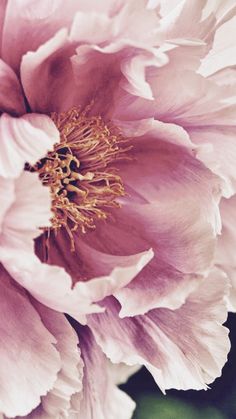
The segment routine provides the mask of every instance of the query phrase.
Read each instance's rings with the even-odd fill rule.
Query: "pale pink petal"
[[[0,58],[0,82],[1,86],[0,95],[0,112],[8,112],[12,114],[22,114],[25,112],[25,108],[22,89],[14,71],[3,61]]]
[[[4,25],[3,36],[3,50],[2,52],[4,60],[13,68],[18,70],[22,56],[28,51],[35,51],[41,45],[50,39],[60,28],[69,28],[77,11],[89,13],[93,10],[100,13],[104,13],[108,15],[117,13],[124,1],[113,1],[101,0],[95,3],[94,0],[67,0],[66,9],[64,0],[57,0],[52,2],[51,0],[41,0],[40,2],[29,0],[8,0]]]
[[[79,290],[73,290],[71,277],[61,268],[57,266],[50,266],[46,264],[42,264],[34,252],[34,245],[33,238],[38,236],[40,227],[48,225],[50,212],[50,198],[48,188],[42,186],[36,174],[24,172],[16,181],[12,180],[8,181],[9,188],[8,201],[4,199],[3,213],[1,214],[2,220],[0,239],[0,260],[14,279],[30,292],[33,296],[44,304],[56,310],[63,312],[67,312],[78,319],[80,319],[81,312],[83,320],[85,312],[102,311],[99,307],[97,308],[91,304],[91,297],[85,301],[84,294],[80,295]],[[0,192],[4,193],[4,187],[6,180],[0,182],[1,188]]]
[[[108,360],[109,368],[114,382],[119,385],[122,384],[126,383],[129,378],[134,374],[139,371],[141,367],[140,365],[136,365],[128,366],[127,364],[123,363],[115,364]]]
[[[114,83],[118,83],[121,76],[117,63],[112,55],[107,55],[97,51],[95,46],[85,45],[80,46],[77,50],[77,56],[73,46],[69,42],[66,30],[61,30],[55,36],[42,46],[35,52],[29,52],[23,58],[21,66],[21,77],[25,92],[30,105],[33,110],[42,112],[67,110],[73,106],[85,105],[91,102],[96,91],[96,103],[100,102],[99,93],[99,89],[107,83],[107,75],[109,71],[109,82],[105,90],[109,93],[114,87]],[[100,72],[95,71],[99,61]]]
[[[51,0],[43,0],[39,2],[30,0],[9,0],[7,6],[3,34],[3,42],[2,55],[4,60],[14,69],[19,70],[19,66],[23,55],[28,51],[35,51],[41,45],[51,38],[60,29],[69,27],[73,19],[75,13],[83,2],[75,0],[68,0],[65,9],[63,0],[49,1]]]
[[[146,69],[146,81],[149,85],[155,100],[151,101],[143,98],[126,95],[121,91],[116,99],[118,104],[115,103],[115,109],[114,113],[116,119],[125,119],[134,120],[153,117],[166,122],[172,122],[187,109],[191,108],[194,102],[205,93],[204,83],[208,83],[195,72],[199,66],[199,57],[196,50],[197,46],[172,46],[166,53],[170,63],[158,68],[152,67]]]
[[[51,200],[49,188],[42,185],[36,173],[22,172],[18,179],[6,181],[10,188],[12,182],[14,185],[14,199],[11,200],[12,205],[8,207],[3,223],[1,241],[12,241],[21,245],[21,243],[32,245],[32,240],[38,236],[41,232],[40,228],[50,226],[51,206]],[[1,195],[4,199],[4,204],[8,203],[7,202],[3,193]],[[10,199],[10,194],[6,196]],[[9,193],[11,189],[8,188]]]
[[[0,411],[4,413],[7,417],[12,417],[29,414],[40,402],[40,397],[46,394],[52,387],[57,377],[61,364],[58,353],[54,346],[56,340],[49,332],[42,323],[39,316],[36,311],[30,303],[24,292],[15,286],[2,266],[0,271],[1,281],[1,294],[0,298],[1,310],[1,365],[0,369],[1,391]]]
[[[149,262],[153,256],[153,252],[151,250],[140,253],[130,256],[116,257],[111,257],[109,275],[92,278],[86,281],[78,281],[75,286],[75,288],[79,295],[86,300],[91,302],[96,302],[122,288],[132,281]],[[102,266],[102,257],[104,261],[102,268],[107,270],[109,265],[107,262],[108,256],[94,250],[90,250],[95,254],[101,258],[100,263]],[[98,262],[96,262],[94,267],[98,268]],[[112,265],[114,268],[111,270]]]
[[[235,105],[230,101],[236,95],[236,89],[229,86],[222,86],[218,85],[212,80],[205,78],[196,72],[198,65],[196,65],[196,55],[194,52],[194,47],[179,46],[167,52],[169,60],[168,64],[158,68],[152,67],[146,70],[146,80],[149,84],[155,100],[150,101],[140,98],[126,98],[122,99],[122,94],[117,98],[126,102],[126,119],[138,119],[155,117],[155,118],[166,122],[179,124],[184,127],[210,125],[233,125],[235,120]],[[122,111],[117,104],[115,118],[122,119]]]
[[[74,105],[86,105],[95,99],[95,104],[100,113],[107,101],[111,102],[114,90],[118,87],[120,82],[125,89],[134,93],[150,98],[151,92],[145,78],[145,72],[146,68],[153,65],[158,67],[163,65],[168,61],[163,49],[153,48],[154,39],[158,41],[158,18],[155,12],[145,9],[145,0],[139,0],[139,4],[129,4],[117,5],[117,12],[108,15],[105,7],[103,13],[95,11],[93,6],[90,12],[81,9],[75,14],[71,28],[70,33],[65,28],[61,30],[35,50],[26,53],[23,57],[21,65],[21,79],[29,104],[34,111],[46,112],[54,110],[66,110]],[[140,39],[140,25],[144,26],[145,39]],[[135,25],[131,26],[130,20],[135,21]]]
[[[209,79],[214,81],[215,83],[219,85],[228,86],[230,85],[233,91],[234,92],[235,92],[236,80],[236,71],[235,67],[228,67],[221,70],[220,70],[209,77]],[[227,99],[228,98],[224,99],[227,100]]]
[[[50,239],[46,260],[48,264],[61,266],[69,273],[77,289],[84,297],[88,298],[92,301],[98,301],[111,294],[116,290],[128,284],[150,261],[153,257],[153,253],[150,247],[142,252],[125,255],[113,255],[109,252],[103,252],[97,251],[94,247],[87,244],[81,239],[79,234],[75,241],[75,252],[67,251],[70,246],[70,240],[66,234],[62,231]],[[41,237],[37,240],[36,251],[41,260],[45,262],[43,248],[45,239]]]
[[[77,278],[69,275],[63,268],[41,263],[35,254],[32,239],[39,234],[38,227],[48,225],[50,202],[48,189],[41,185],[36,174],[23,173],[16,183],[13,197],[9,196],[10,202],[5,201],[4,218],[0,240],[0,255],[1,261],[15,279],[30,292],[33,296],[44,304],[56,310],[67,313],[79,320],[85,322],[85,312],[101,311],[100,307],[95,307],[92,303],[101,299],[110,294],[116,289],[125,285],[134,278],[153,256],[152,251],[147,251],[133,256],[122,258],[114,258],[94,252],[91,256],[91,250],[85,246],[81,250],[87,258],[89,266],[95,264],[99,276],[91,279],[92,272],[90,270],[90,280],[86,282],[78,282],[72,289],[72,278],[75,283]],[[74,270],[68,272],[72,275],[76,272],[84,275],[77,258],[69,252],[74,263]],[[60,257],[53,263],[61,265]],[[99,255],[100,261],[100,269],[96,260]],[[67,251],[69,244],[67,240],[65,250]],[[45,250],[44,242],[40,244]]]
[[[87,298],[76,287],[72,288],[72,281],[70,275],[67,274],[64,269],[57,266],[51,266],[46,264],[42,264],[38,258],[34,254],[32,249],[26,249],[23,245],[21,249],[18,245],[13,248],[13,243],[4,242],[0,248],[0,259],[7,270],[15,280],[32,294],[34,298],[50,308],[57,311],[67,313],[82,323],[86,322],[85,314],[93,312],[98,312],[102,311],[101,307],[92,304],[91,299]]]
[[[156,252],[155,258],[148,264],[136,278],[125,287],[115,290],[113,294],[121,304],[121,309],[119,313],[119,317],[124,317],[144,314],[150,310],[163,307],[172,309],[173,310],[178,308],[184,303],[191,292],[197,288],[201,280],[201,276],[193,273],[191,274],[185,274],[168,265],[158,258],[158,252]]]
[[[193,143],[199,146],[197,154],[198,158],[203,161],[205,165],[224,180],[224,196],[228,197],[232,195],[236,192],[236,175],[235,170],[236,148],[235,135],[236,137],[236,131],[235,127],[226,127],[228,126],[216,127],[212,126],[210,127],[206,127],[189,129],[189,133]]]
[[[176,145],[181,146],[186,148],[186,151],[192,152],[196,148],[192,142],[186,130],[179,125],[163,122],[152,118],[132,120],[131,121],[125,118],[125,114],[122,115],[124,116],[120,119],[113,118],[114,122],[121,130],[123,135],[128,138],[132,138],[141,137],[141,141],[143,139],[142,136],[146,135],[146,137],[162,140],[164,142],[170,143]],[[117,115],[116,112],[115,110],[115,115]],[[118,113],[120,111],[117,109]]]
[[[54,111],[58,111],[67,110],[74,105],[74,97],[78,96],[75,83],[70,58],[75,52],[73,47],[68,40],[68,30],[62,29],[51,38],[46,43],[41,45],[35,52],[29,52],[23,56],[21,67],[21,78],[26,96],[32,110],[46,113]]]
[[[59,133],[55,126],[49,117],[41,115],[31,114],[25,115],[20,118],[14,118],[4,113],[0,118],[0,144],[1,148],[0,165],[0,176],[11,178],[18,177],[23,169],[26,162],[33,164],[40,158],[44,156],[48,150],[52,149],[54,143],[59,142]]]
[[[29,52],[23,57],[21,67],[21,79],[28,100],[33,110],[42,112],[67,110],[73,106],[85,106],[94,99],[97,112],[104,114],[108,111],[108,106],[112,101],[113,96],[120,83],[127,90],[145,97],[150,97],[150,90],[145,79],[145,68],[151,65],[159,67],[165,64],[167,60],[166,55],[161,51],[141,45],[134,41],[124,40],[118,40],[103,47],[96,44],[81,44],[79,37],[84,35],[78,29],[80,15],[76,15],[72,32],[69,38],[67,31],[62,29],[51,39],[34,52]],[[107,25],[107,19],[99,18],[100,25]],[[138,66],[138,74],[134,71]],[[95,70],[99,67],[99,71]]]
[[[183,303],[188,294],[192,291],[197,284],[201,275],[206,275],[213,261],[216,235],[220,230],[221,225],[218,207],[220,188],[219,180],[187,151],[157,139],[152,140],[146,136],[135,139],[133,150],[136,164],[126,163],[119,166],[127,191],[133,202],[129,198],[120,200],[121,208],[112,212],[112,217],[108,218],[105,228],[103,224],[98,224],[93,234],[83,237],[90,247],[104,253],[110,253],[117,256],[128,255],[139,252],[152,247],[155,253],[155,259],[143,269],[137,277],[125,287],[114,291],[116,296],[122,304],[122,315],[142,314],[155,307],[163,307],[176,308]]]
[[[233,18],[225,23],[217,30],[214,41],[213,47],[207,56],[203,60],[199,70],[201,74],[207,77],[223,68],[232,66],[236,64],[236,49],[234,40],[236,35],[236,17],[234,16]]]
[[[74,406],[79,409],[79,414],[81,418],[86,419],[121,419],[131,419],[135,404],[127,395],[117,388],[109,367],[106,358],[99,347],[96,343],[90,330],[86,327],[78,329],[78,331],[81,351],[84,364],[83,393],[74,399]]]
[[[0,214],[0,235],[2,232],[3,225],[5,215],[8,209],[10,208],[14,201],[15,197],[15,185],[13,180],[10,180],[0,177],[0,197],[5,199],[1,199]]]
[[[195,201],[196,206],[201,208],[209,218],[208,221],[215,223],[216,210],[215,203],[219,197],[219,191],[221,184],[218,178],[211,173],[195,156],[195,146],[191,146],[191,140],[187,142],[188,136],[184,130],[177,131],[171,130],[174,126],[170,124],[163,125],[161,130],[159,125],[154,125],[153,130],[149,130],[145,133],[132,141],[132,155],[135,159],[135,165],[130,162],[122,162],[117,166],[122,174],[122,178],[129,194],[135,199],[135,195],[140,197],[139,203],[153,203],[177,201],[177,205],[183,199],[189,199],[190,202]],[[204,206],[198,199],[197,194],[201,195],[205,202]],[[212,207],[211,211],[204,209],[205,205]],[[183,145],[181,148],[180,139],[183,133]]]
[[[221,272],[213,271],[209,278],[203,282],[195,292],[191,294],[185,304],[177,310],[161,309],[152,310],[144,316],[137,316],[132,318],[118,319],[119,304],[111,297],[103,302],[107,310],[103,314],[90,316],[88,324],[92,329],[98,343],[112,362],[124,362],[129,365],[144,364],[151,372],[159,386],[163,391],[170,388],[183,389],[206,389],[208,384],[221,374],[221,370],[227,359],[227,355],[230,346],[227,329],[220,325],[225,322],[227,315],[227,310],[224,297],[228,287],[224,276]]]
[[[170,58],[169,70],[167,67],[164,72],[162,67],[150,76],[149,82],[156,99],[154,112],[157,119],[179,124],[185,127],[204,125],[221,125],[233,123],[233,117],[234,107],[229,105],[225,99],[236,94],[229,88],[222,87],[211,81],[192,71],[183,71],[181,61],[176,69],[172,67]]]
[[[124,0],[119,2],[114,2],[116,10],[109,13],[107,13],[107,7],[103,7],[100,11],[95,11],[97,8],[97,4],[87,10],[83,10],[79,8],[72,25],[70,36],[71,40],[93,44],[98,44],[106,41],[110,43],[119,38],[137,42],[146,47],[153,45],[157,45],[163,41],[163,38],[159,30],[159,17],[157,13],[146,7],[146,0],[130,0],[127,4]],[[113,4],[111,2],[106,4],[109,6]]]
[[[93,236],[92,245],[104,251],[121,254],[127,254],[133,252],[138,252],[143,248],[151,246],[155,249],[155,258],[130,282],[124,288],[119,287],[113,290],[114,294],[122,304],[121,316],[141,314],[155,307],[168,307],[173,309],[180,306],[191,291],[198,285],[201,275],[205,275],[210,265],[213,261],[215,245],[215,234],[210,224],[206,220],[204,214],[200,215],[199,209],[196,208],[196,204],[181,200],[178,207],[177,203],[163,205],[159,204],[145,205],[128,205],[113,215],[114,221],[110,221],[104,229],[97,227],[97,232]]]
[[[158,67],[163,66],[168,63],[168,58],[165,54],[158,56],[158,51],[156,55],[152,54],[145,53],[138,55],[131,59],[129,58],[122,60],[121,67],[121,72],[125,75],[126,79],[121,82],[120,85],[122,88],[132,95],[147,99],[152,100],[154,99],[152,91],[150,85],[146,80],[146,69],[149,67]]]
[[[115,290],[125,285],[132,280],[149,261],[153,255],[152,251],[147,251],[131,257],[119,258],[114,263],[114,259],[109,261],[104,256],[105,267],[108,272],[105,276],[99,276],[84,282],[79,281],[73,287],[72,278],[64,269],[58,266],[52,266],[45,263],[41,263],[37,256],[33,253],[33,247],[26,243],[17,241],[9,235],[4,234],[1,238],[0,257],[2,262],[14,279],[31,293],[35,298],[45,305],[60,312],[65,312],[73,317],[82,323],[86,322],[85,314],[89,313],[102,311],[102,308],[92,303],[100,300],[111,293]],[[80,266],[77,261],[77,268],[79,273]]]
[[[232,198],[228,199],[222,199],[220,207],[223,225],[221,235],[218,239],[217,244],[217,248],[215,258],[215,264],[221,268],[227,274],[232,286],[230,289],[230,294],[229,298],[230,302],[230,309],[236,312],[236,261],[235,257],[236,237],[235,212],[236,214],[236,194]]]
[[[78,42],[86,44],[99,44],[108,41],[118,35],[119,27],[113,25],[114,21],[108,14],[95,12],[93,7],[89,12],[87,11],[82,12],[82,11],[78,9],[73,21],[70,32],[70,41],[79,43]]]
[[[208,39],[208,49],[209,47],[209,41],[214,33],[214,26],[216,19],[212,13],[203,18],[203,10],[207,0],[199,0],[193,3],[187,0],[175,2],[169,0],[165,1],[161,1],[161,12],[164,16],[161,22],[162,29],[166,31],[165,35],[166,39],[172,40],[175,39],[198,39],[203,40]]]
[[[48,393],[47,395],[42,397],[40,406],[27,417],[34,419],[38,418],[47,419],[52,419],[62,417],[67,417],[71,407],[71,400],[73,395],[82,391],[83,363],[81,359],[80,352],[78,345],[78,338],[75,332],[64,315],[48,309],[40,304],[35,302],[34,304],[41,317],[42,321],[46,327],[52,334],[56,338],[57,342],[55,346],[59,353],[61,358],[61,368],[53,387]]]

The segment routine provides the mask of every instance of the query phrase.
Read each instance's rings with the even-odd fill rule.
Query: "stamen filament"
[[[83,235],[89,229],[95,229],[97,221],[109,217],[108,208],[119,208],[120,204],[115,199],[125,195],[124,186],[117,170],[110,166],[122,159],[128,158],[127,153],[131,147],[127,145],[127,141],[111,123],[106,124],[100,116],[88,116],[89,107],[84,110],[74,109],[64,113],[53,113],[51,117],[60,132],[60,143],[54,144],[54,149],[32,167],[28,165],[28,170],[37,171],[43,184],[50,187],[52,198],[52,208],[53,216],[51,220],[51,229],[56,231],[64,227],[71,241],[71,251],[75,250],[74,237],[73,233],[79,229]]]

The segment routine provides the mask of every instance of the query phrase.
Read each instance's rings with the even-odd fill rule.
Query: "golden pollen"
[[[100,116],[88,116],[88,108],[81,112],[77,108],[64,113],[52,113],[51,117],[60,132],[60,143],[54,144],[54,149],[32,167],[28,165],[27,170],[37,171],[43,184],[50,187],[52,199],[52,212],[51,227],[48,231],[52,230],[56,231],[61,228],[65,228],[71,240],[71,250],[75,250],[73,233],[79,229],[83,234],[89,229],[95,229],[97,220],[106,219],[109,213],[109,208],[120,207],[117,198],[125,195],[124,187],[121,178],[118,174],[116,169],[110,165],[123,158],[130,147],[123,144],[128,141],[123,138],[119,130],[109,123],[106,124]]]

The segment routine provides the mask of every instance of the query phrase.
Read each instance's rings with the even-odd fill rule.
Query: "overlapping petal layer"
[[[227,275],[233,286],[228,300],[235,311],[234,217],[235,195],[235,82],[234,59],[235,5],[232,0],[220,1],[200,0],[194,4],[189,0],[130,0],[95,1],[69,0],[66,5],[61,1],[7,0],[0,4],[0,113],[0,200],[0,271],[2,291],[0,303],[3,307],[2,344],[1,390],[0,415],[49,419],[60,417],[92,419],[130,418],[135,404],[116,387],[117,379],[104,353],[115,363],[123,362],[135,369],[137,364],[147,366],[162,390],[170,388],[204,388],[220,374],[229,350],[227,331],[222,325],[226,319]],[[80,111],[87,107],[90,115],[98,116],[120,129],[128,144],[128,154],[124,160],[113,162],[124,184],[126,196],[119,198],[120,208],[111,210],[105,222],[98,222],[94,231],[74,234],[75,252],[70,252],[70,240],[62,229],[47,240],[45,228],[50,225],[51,190],[41,184],[36,174],[24,171],[25,163],[33,164],[47,154],[60,139],[60,134],[49,116],[51,112],[69,111],[72,106]],[[68,314],[82,324],[66,317],[63,313]],[[19,358],[16,347],[23,355]]]
[[[206,385],[221,374],[221,369],[226,360],[229,344],[227,329],[220,325],[226,320],[227,310],[224,297],[228,292],[227,282],[224,275],[219,271],[213,271],[207,279],[203,281],[197,290],[191,294],[185,303],[178,310],[160,309],[152,310],[142,316],[120,319],[118,315],[119,311],[119,304],[112,298],[105,300],[103,304],[107,311],[99,315],[90,316],[88,324],[92,329],[98,343],[109,358],[114,362],[124,362],[130,365],[143,364],[149,369],[157,383],[163,391],[170,388],[185,389],[207,389]]]

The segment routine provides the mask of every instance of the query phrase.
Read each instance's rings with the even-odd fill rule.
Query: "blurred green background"
[[[130,378],[130,381],[121,387],[136,401],[137,405],[136,411],[133,419],[236,419],[236,314],[230,314],[226,326],[230,329],[231,349],[228,359],[228,361],[223,370],[222,376],[215,381],[207,391],[176,391],[172,390],[167,392],[166,397],[161,393],[151,376],[144,368]]]

